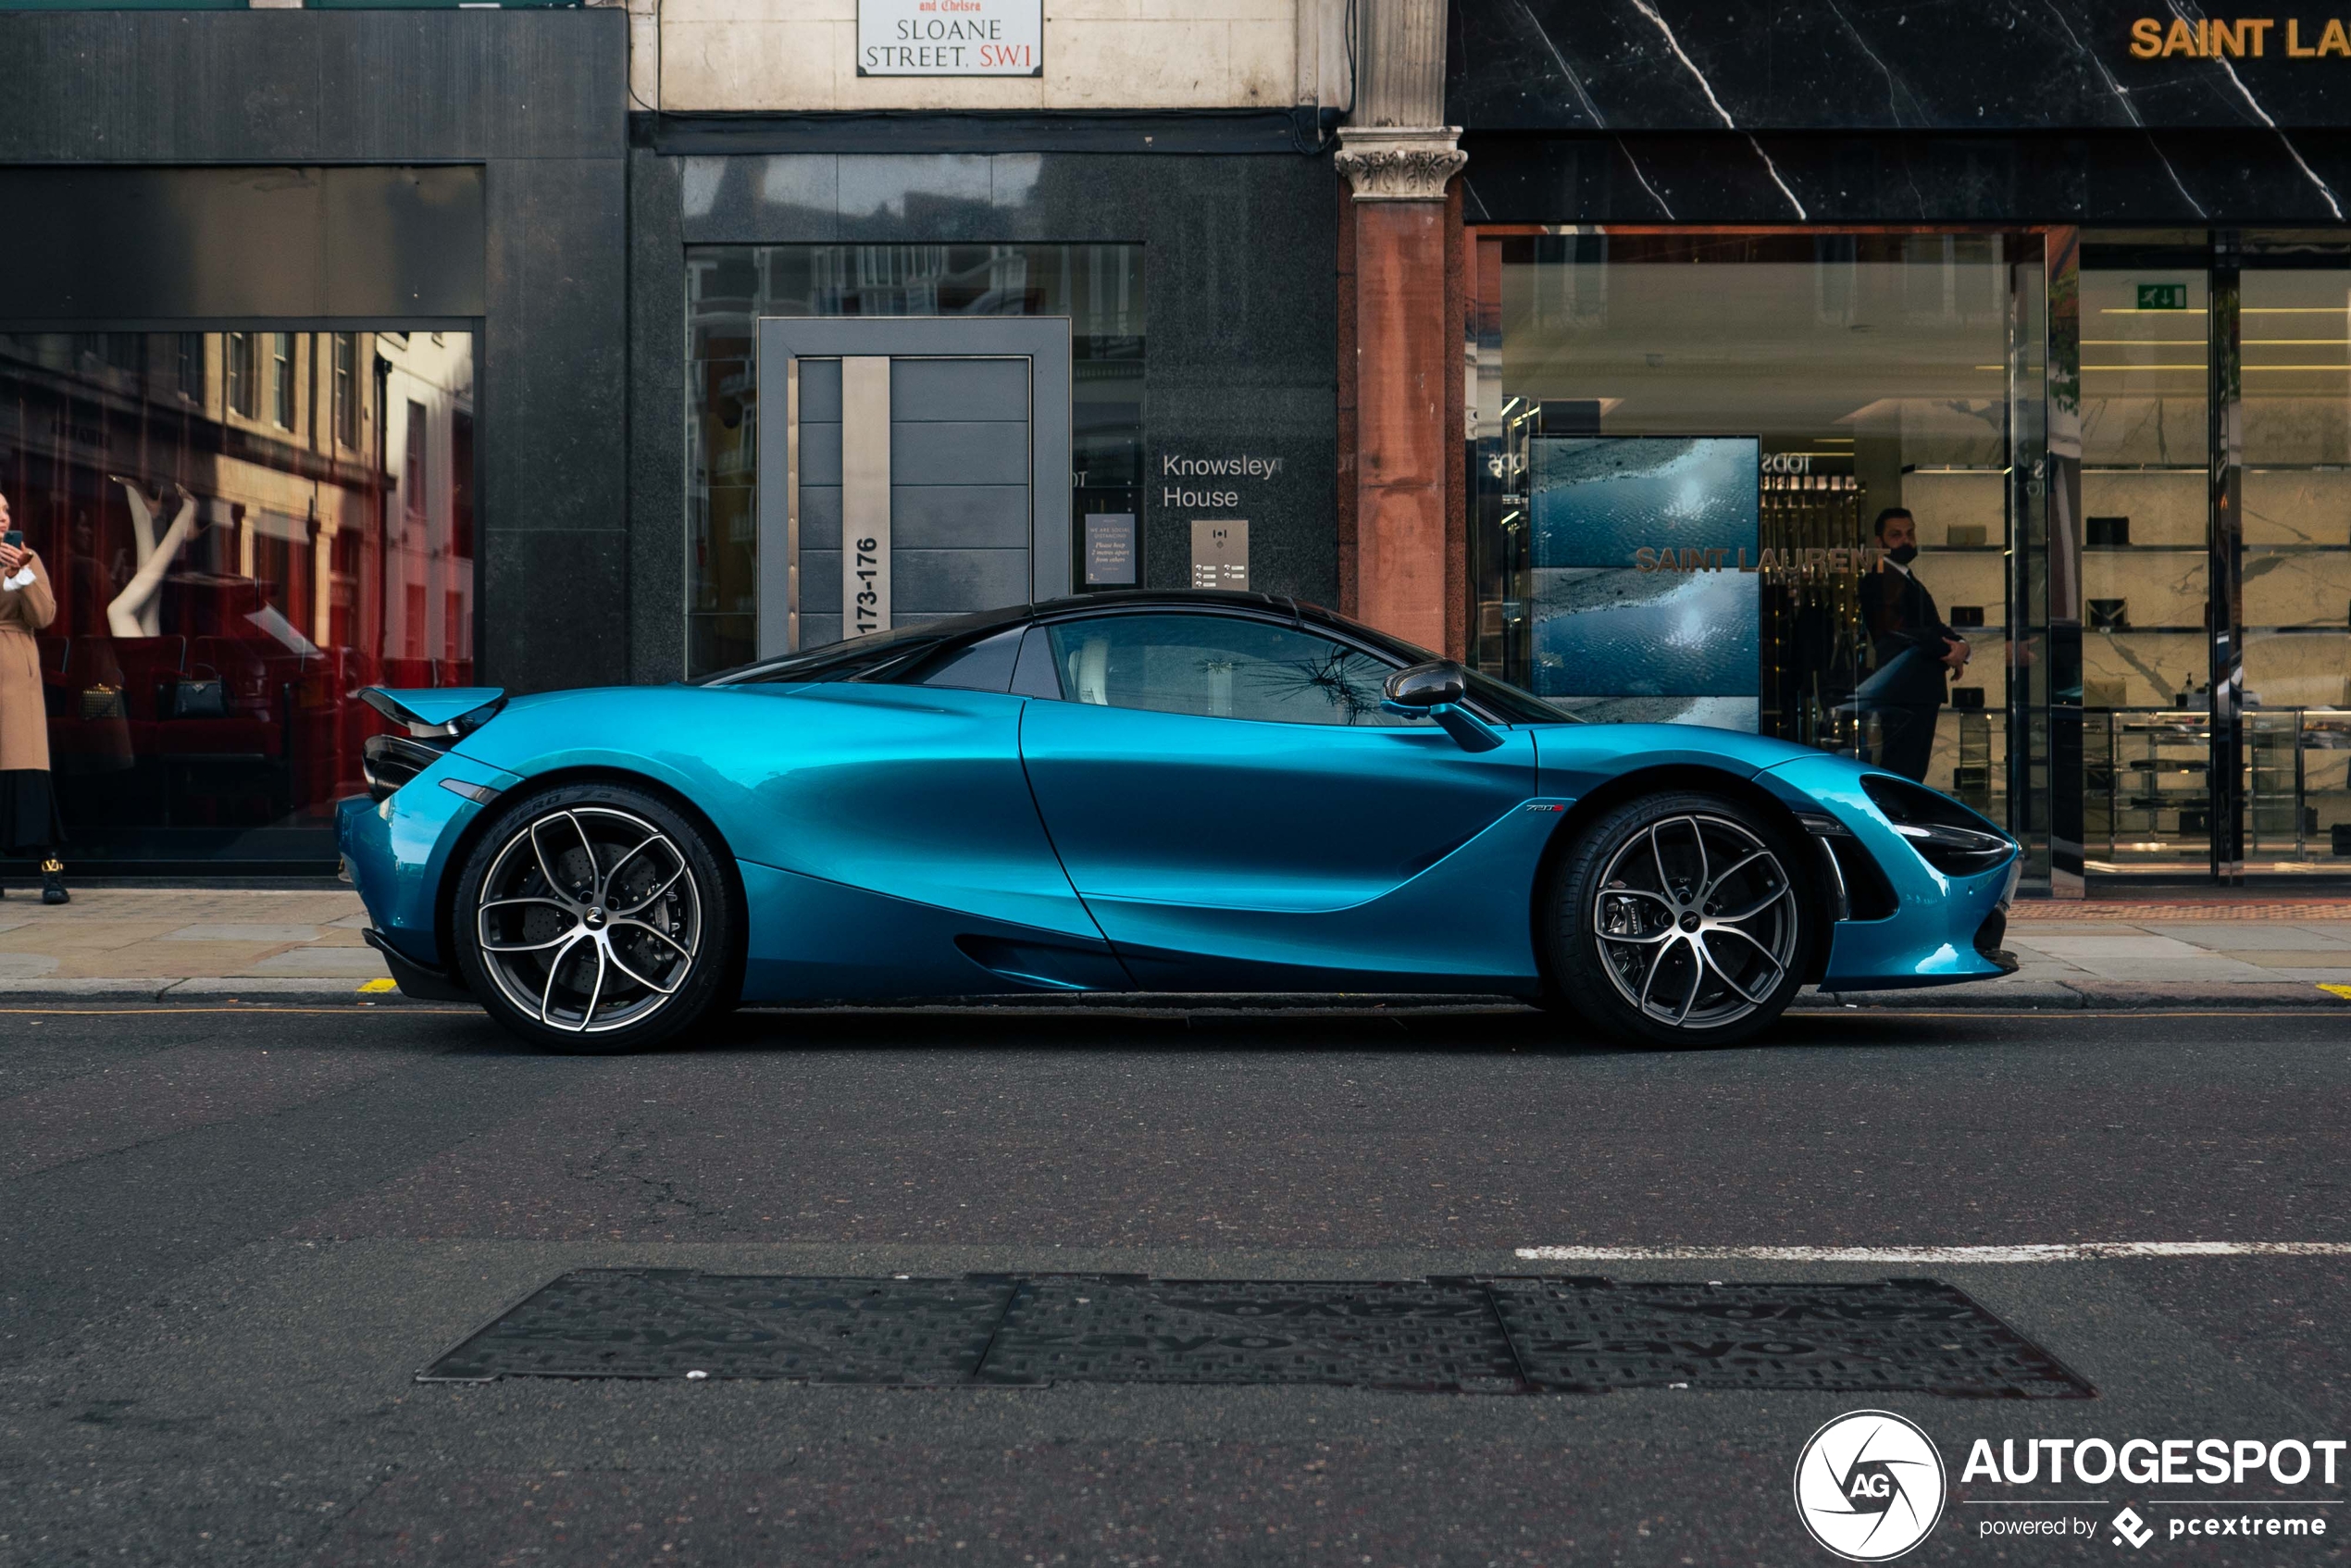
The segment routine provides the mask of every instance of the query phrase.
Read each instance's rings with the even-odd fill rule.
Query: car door
[[[1493,944],[1485,926],[1451,927],[1421,908],[1432,874],[1528,800],[1535,787],[1534,747],[1525,733],[1502,729],[1499,746],[1472,753],[1431,722],[1385,714],[1378,704],[1388,662],[1282,616],[1152,608],[1088,616],[1033,627],[1022,665],[1050,661],[1050,678],[1022,678],[1032,700],[1021,717],[1022,755],[1051,840],[1078,893],[1140,984],[1195,989],[1391,985],[1475,969]],[[1510,917],[1524,927],[1523,897]]]

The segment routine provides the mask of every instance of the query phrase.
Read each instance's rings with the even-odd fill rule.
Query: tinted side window
[[[926,686],[1000,692],[1008,691],[1024,628],[1015,627],[971,644],[940,653],[918,666],[905,679]]]
[[[1360,726],[1390,726],[1419,722],[1381,711],[1381,688],[1392,666],[1378,659],[1318,635],[1264,622],[1208,614],[1116,615],[1055,625],[1048,628],[1056,669],[1066,699],[1086,703],[1265,722]]]

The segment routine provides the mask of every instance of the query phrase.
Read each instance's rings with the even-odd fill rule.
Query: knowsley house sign
[[[862,76],[1039,76],[1042,68],[1042,0],[857,0],[857,75]]]
[[[2191,58],[2268,57],[2273,54],[2290,58],[2351,57],[2351,38],[2342,19],[2309,19],[2292,18],[2187,19],[2143,17],[2131,23],[2129,53],[2136,58]]]

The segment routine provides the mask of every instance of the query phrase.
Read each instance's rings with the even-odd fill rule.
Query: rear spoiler
[[[406,728],[411,736],[417,739],[457,738],[489,722],[505,704],[504,691],[499,688],[389,689],[375,687],[361,690],[359,699],[386,717]]]

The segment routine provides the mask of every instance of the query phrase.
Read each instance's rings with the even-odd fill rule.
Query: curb
[[[1792,1011],[1815,1012],[1853,1009],[1922,1012],[1972,1011],[2079,1011],[2091,1012],[2292,1010],[2319,1011],[2345,1007],[2347,1000],[2314,985],[2296,982],[2251,982],[2220,985],[2166,982],[2135,984],[2043,981],[1996,982],[1885,991],[1816,992],[1799,998]]]
[[[164,977],[157,977],[24,978],[0,980],[0,1007],[19,1007],[30,1004],[121,1002],[206,1003],[249,1002],[256,1006],[308,1004],[415,1004],[393,989],[368,989],[372,982],[350,978]]]
[[[1984,1012],[2323,1011],[2351,1007],[2351,1000],[2313,984],[2258,982],[2225,985],[2160,982],[2139,984],[2017,980],[1876,991],[1800,993],[1790,1012],[1808,1014],[1853,1010],[1915,1013]],[[1532,1011],[1524,1002],[1499,996],[1309,994],[1281,995],[1106,992],[915,999],[897,1002],[808,1004],[782,1008],[752,1005],[745,1012],[813,1014],[915,1013],[977,1014],[1033,1012],[1238,1015],[1271,1014],[1393,1016],[1419,1014],[1510,1014]],[[0,979],[0,1009],[115,1002],[191,1005],[450,1007],[404,996],[384,980],[297,977],[142,977]]]

